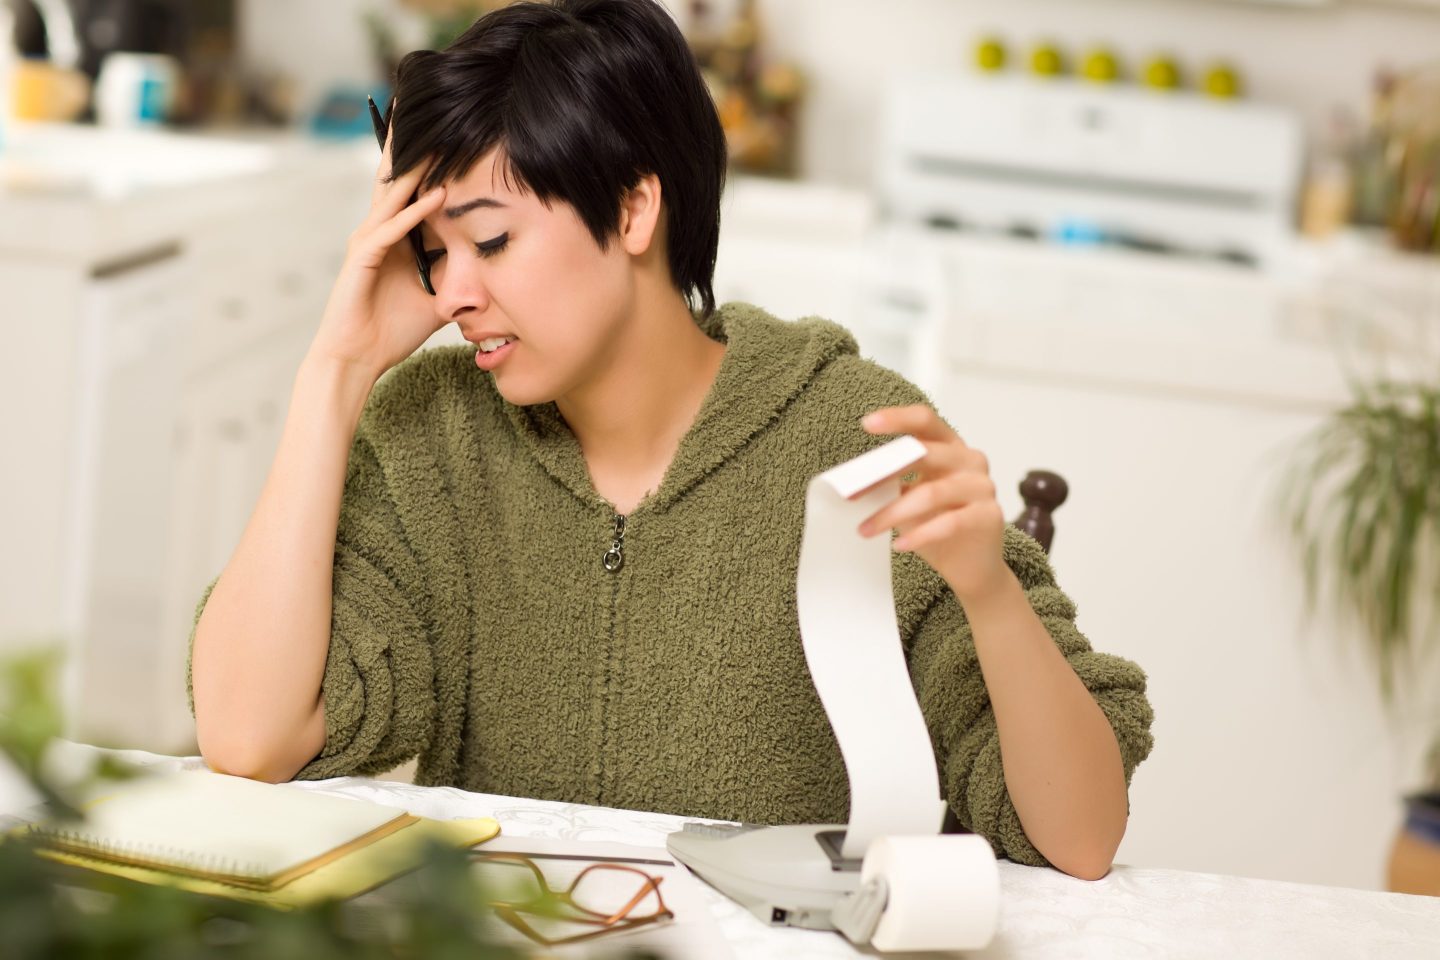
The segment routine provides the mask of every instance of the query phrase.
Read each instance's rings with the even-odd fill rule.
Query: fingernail
[[[878,426],[882,419],[878,413],[872,413],[865,416],[862,420],[862,427],[871,428]]]

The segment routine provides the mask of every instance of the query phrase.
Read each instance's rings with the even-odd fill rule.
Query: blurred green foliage
[[[102,756],[86,780],[61,787],[42,774],[41,763],[47,745],[62,734],[63,720],[54,692],[60,655],[58,646],[36,648],[35,652],[0,663],[0,763],[6,756],[40,793],[52,816],[59,818],[77,818],[76,796],[96,780],[118,781],[133,777],[136,771],[111,757]]]
[[[395,898],[385,906],[363,907],[336,901],[288,911],[140,883],[61,865],[37,855],[30,839],[20,832],[0,834],[0,955],[8,959],[182,960],[203,957],[309,960],[391,958],[474,960],[526,956],[523,950],[495,943],[487,933],[492,916],[465,851],[433,844],[415,878],[423,876],[423,894]],[[48,744],[60,734],[63,718],[52,694],[57,657],[39,653],[0,663],[0,763],[11,762],[42,793],[54,815],[76,815],[78,785],[50,783],[41,760]],[[91,780],[135,776],[137,772],[109,758],[90,772]]]
[[[1440,384],[1382,381],[1351,383],[1356,396],[1351,404],[1331,415],[1303,441],[1280,487],[1281,513],[1301,554],[1307,597],[1313,608],[1327,589],[1338,610],[1353,617],[1362,629],[1358,638],[1376,669],[1383,701],[1394,705],[1401,684],[1427,674],[1417,668],[1440,652],[1440,537]],[[1440,732],[1435,732],[1429,759],[1431,785],[1440,789]]]
[[[208,898],[172,888],[146,885],[98,874],[79,874],[36,856],[28,840],[12,838],[0,843],[0,953],[9,958],[106,958],[110,960],[152,960],[209,957],[326,960],[410,957],[439,958],[494,958],[523,956],[521,951],[487,942],[479,893],[464,851],[437,846],[428,851],[425,867],[433,895],[368,919],[334,901],[290,912],[248,903]]]
[[[475,23],[476,14],[464,14],[459,16],[437,17],[431,18],[428,24],[429,28],[428,49],[442,50],[459,37]]]

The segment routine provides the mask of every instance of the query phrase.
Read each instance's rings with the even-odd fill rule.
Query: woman
[[[193,641],[193,697],[200,748],[214,769],[272,781],[381,771],[419,755],[418,783],[755,822],[842,822],[848,803],[844,765],[806,669],[795,607],[795,576],[808,478],[903,432],[927,444],[917,480],[862,528],[871,537],[897,529],[894,577],[900,630],[954,817],[1013,859],[1095,878],[1107,872],[1126,825],[1128,779],[1151,745],[1143,675],[1132,663],[1091,652],[1039,546],[1003,523],[983,455],[967,447],[908,381],[859,357],[852,337],[823,319],[784,323],[745,303],[715,307],[711,286],[725,164],[724,136],[693,59],[669,15],[652,0],[560,0],[515,4],[485,16],[445,51],[411,53],[398,70],[393,124],[367,220],[356,231],[312,346],[297,375],[288,418],[270,477],[235,554],[201,601]],[[474,346],[412,353],[437,329],[453,321]],[[435,295],[424,293],[404,237],[420,225]]]

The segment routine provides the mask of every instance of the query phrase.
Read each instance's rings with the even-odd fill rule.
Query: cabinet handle
[[[883,291],[879,299],[882,304],[905,312],[922,313],[927,309],[927,302],[923,296],[910,292],[891,289]]]
[[[245,439],[247,431],[242,421],[234,418],[227,418],[220,421],[217,425],[219,435],[226,441],[240,441]]]
[[[90,271],[90,278],[96,280],[110,280],[145,269],[156,264],[177,258],[182,253],[180,243],[170,242],[129,254],[95,265]]]

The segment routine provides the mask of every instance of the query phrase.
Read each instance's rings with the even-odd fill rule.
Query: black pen
[[[421,228],[417,226],[409,231],[408,238],[415,259],[417,270],[422,286],[428,294],[435,296],[421,232]],[[367,95],[367,101],[375,134],[383,155],[388,129],[388,122],[382,115],[372,96]],[[418,198],[418,194],[413,194],[409,202],[414,203]]]

